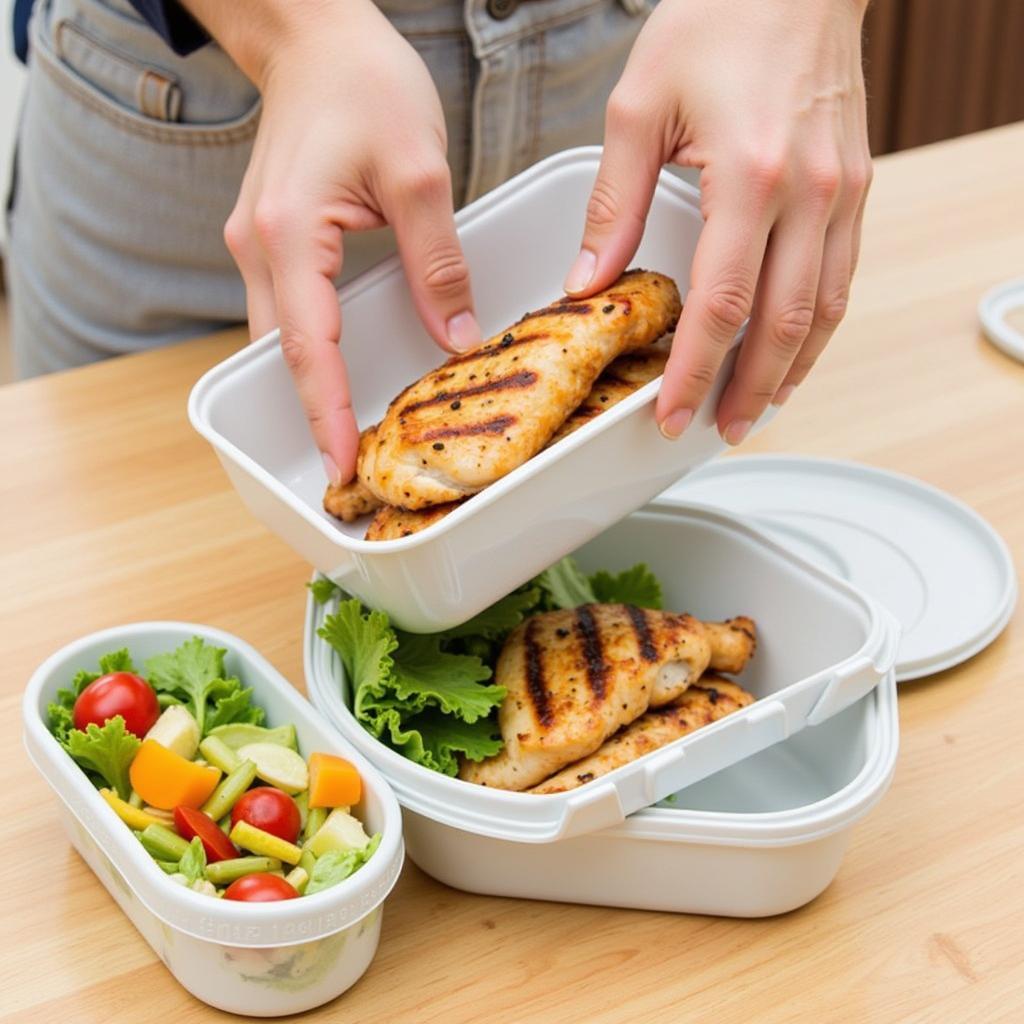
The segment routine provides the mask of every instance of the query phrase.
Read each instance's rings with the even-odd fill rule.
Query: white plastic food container
[[[274,332],[211,370],[196,384],[189,401],[190,421],[215,449],[232,482],[252,513],[319,569],[370,606],[387,611],[396,624],[409,631],[434,632],[462,622],[647,501],[723,448],[712,415],[722,383],[731,372],[731,356],[692,427],[676,442],[668,443],[656,430],[653,408],[660,381],[651,383],[477,495],[432,526],[410,537],[384,542],[364,542],[365,520],[347,526],[321,510],[325,477]],[[494,333],[554,298],[577,249],[585,206],[599,163],[599,148],[580,148],[550,157],[465,208],[455,218],[472,273],[478,314],[485,333]],[[419,325],[398,259],[392,259],[356,279],[340,292],[344,311],[344,349],[358,422],[365,427],[377,421],[396,394],[444,358]],[[685,289],[702,222],[696,189],[665,172],[660,179],[635,265],[669,274]]]
[[[273,1016],[295,1013],[326,1003],[349,988],[367,969],[377,949],[383,903],[400,875],[404,852],[400,807],[377,771],[321,720],[311,707],[263,657],[242,640],[210,627],[173,622],[137,623],[94,633],[58,650],[34,673],[23,698],[24,738],[30,758],[60,799],[62,823],[73,845],[177,980],[200,1000],[230,1012],[252,1016]],[[218,900],[175,884],[164,874],[47,729],[47,704],[79,669],[93,667],[104,653],[127,646],[137,662],[174,648],[194,635],[228,650],[226,667],[254,689],[254,700],[266,710],[268,724],[294,723],[303,754],[318,750],[337,753],[356,763],[364,782],[364,797],[353,812],[365,822],[368,833],[382,832],[381,845],[365,866],[349,879],[325,891],[295,900],[257,904]]]
[[[796,909],[819,895],[836,876],[853,828],[880,800],[893,778],[898,748],[896,682],[890,676],[877,689],[837,716],[684,790],[672,801],[636,813],[618,826],[589,835],[547,844],[512,843],[453,830],[425,816],[406,810],[405,825],[409,855],[424,871],[452,887],[481,893],[642,909],[759,918]]]
[[[752,615],[758,626],[758,653],[739,681],[758,698],[755,703],[573,791],[541,796],[482,787],[424,769],[372,737],[354,718],[344,698],[345,680],[340,658],[315,632],[334,605],[309,605],[305,644],[306,674],[310,698],[347,739],[381,770],[401,801],[414,830],[421,819],[437,823],[433,838],[443,846],[435,855],[461,859],[463,848],[478,847],[481,837],[517,843],[551,843],[618,825],[633,813],[842,711],[892,676],[900,631],[893,617],[876,602],[730,516],[712,509],[655,503],[610,528],[575,554],[585,569],[615,571],[644,560],[663,581],[666,608],[690,612],[702,619],[719,620],[740,614]]]

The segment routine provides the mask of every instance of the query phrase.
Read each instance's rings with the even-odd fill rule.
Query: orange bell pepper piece
[[[129,777],[133,788],[147,804],[160,809],[170,810],[180,805],[196,809],[207,800],[219,781],[221,773],[218,769],[190,761],[152,739],[145,739],[129,767]]]
[[[309,792],[308,807],[316,808],[350,807],[358,803],[361,797],[362,786],[360,776],[355,766],[341,757],[324,753],[313,753],[309,759]]]

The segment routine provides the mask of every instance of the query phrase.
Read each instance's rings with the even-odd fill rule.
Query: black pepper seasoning
[[[433,442],[432,448],[436,451],[440,451],[444,449],[444,444],[441,442]]]
[[[614,304],[609,304],[604,306],[602,311],[606,314],[612,313],[615,309]]]

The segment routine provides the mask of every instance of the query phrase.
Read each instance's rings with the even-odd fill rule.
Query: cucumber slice
[[[216,737],[227,746],[236,751],[243,746],[254,743],[265,743],[278,745],[296,751],[298,748],[295,727],[291,723],[273,728],[267,728],[246,723],[233,723],[216,727],[209,732],[208,736]]]
[[[318,858],[330,850],[336,850],[342,852],[362,850],[370,841],[360,821],[342,809],[336,809],[331,811],[324,823],[305,846]]]
[[[249,743],[237,750],[238,756],[244,760],[253,761],[256,766],[256,774],[259,778],[289,794],[297,794],[308,788],[309,781],[307,765],[301,756],[292,749],[269,742]]]

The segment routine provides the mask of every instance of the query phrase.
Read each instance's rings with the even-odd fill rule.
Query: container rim
[[[500,499],[510,491],[650,403],[660,385],[660,375],[553,446],[542,451],[482,491],[465,500],[442,519],[409,536],[385,541],[370,541],[345,534],[331,518],[309,506],[265,468],[213,427],[209,409],[219,390],[241,367],[274,357],[279,342],[279,330],[273,331],[209,369],[194,385],[188,398],[188,415],[193,428],[217,450],[271,492],[327,540],[352,553],[385,557],[397,556],[431,542]],[[539,162],[467,206],[454,215],[457,228],[473,221],[535,181],[565,166],[592,165],[596,172],[603,147],[590,145],[561,151]],[[346,302],[369,289],[401,267],[400,257],[394,254],[339,289],[338,302]],[[663,169],[657,187],[681,200],[700,216],[699,189]],[[740,343],[746,328],[745,323],[733,340],[730,350]]]
[[[309,594],[307,600],[303,663],[310,697],[327,719],[375,762],[405,808],[446,825],[482,835],[519,842],[547,842],[573,835],[621,827],[628,817],[662,798],[652,792],[661,777],[682,761],[692,736],[650,753],[613,772],[580,801],[579,791],[541,796],[514,792],[486,790],[416,765],[362,729],[343,700],[335,695],[341,658],[316,635],[320,620],[336,606],[336,598],[321,607]],[[841,661],[787,687],[785,691],[821,688],[803,722],[792,722],[788,714],[779,716],[785,730],[776,741],[808,724],[824,720],[890,676],[898,642],[898,628],[893,617],[876,602],[853,587],[719,509],[656,500],[636,513],[689,517],[726,525],[787,559],[805,573],[845,596],[860,617],[866,634],[861,648]],[[704,736],[741,721],[751,722],[779,711],[780,691],[700,731]],[[629,785],[631,774],[653,771],[645,786],[647,804],[623,805],[623,785]],[[844,687],[851,682],[860,688],[843,704]],[[695,782],[718,768],[689,780]],[[543,817],[531,812],[544,808]]]
[[[189,936],[221,945],[251,948],[290,946],[323,938],[355,925],[384,901],[398,880],[404,860],[401,813],[397,800],[380,772],[336,730],[327,730],[304,697],[249,643],[216,627],[179,621],[163,620],[130,623],[96,631],[67,643],[47,657],[33,673],[22,696],[23,740],[29,759],[103,854],[123,877],[135,897],[156,918]],[[305,717],[317,731],[331,734],[330,748],[356,763],[366,785],[382,803],[384,822],[380,847],[357,874],[326,890],[294,900],[254,905],[217,900],[172,883],[142,848],[130,830],[100,796],[87,777],[51,734],[40,710],[41,694],[55,674],[93,645],[104,643],[130,647],[133,640],[156,633],[175,634],[184,639],[196,635],[222,646],[241,661],[248,674],[244,682],[255,689],[257,701],[262,688],[278,689],[298,719]]]

